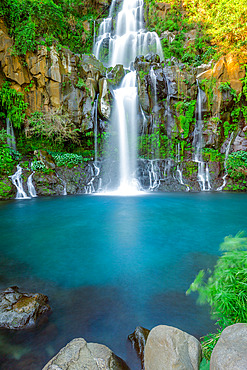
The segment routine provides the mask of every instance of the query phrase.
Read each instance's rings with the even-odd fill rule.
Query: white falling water
[[[28,177],[27,182],[28,191],[31,197],[37,197],[37,194],[34,186],[32,182],[32,177],[34,173],[34,172]]]
[[[99,60],[104,59],[103,55],[107,52],[108,53],[107,57],[104,61],[107,66],[114,66],[117,64],[123,64],[125,68],[129,68],[132,61],[134,61],[137,55],[144,55],[151,52],[154,52],[160,55],[161,59],[163,59],[163,54],[162,49],[158,35],[154,32],[146,32],[144,26],[143,8],[144,4],[143,0],[124,0],[121,8],[117,16],[116,21],[115,29],[113,29],[113,19],[112,17],[116,1],[113,0],[108,18],[104,19],[100,26],[97,40],[94,46],[94,54]]]
[[[177,167],[176,169],[177,179],[181,185],[182,185],[186,186],[186,190],[187,192],[191,190],[190,189],[189,186],[184,183],[183,181],[182,170],[181,171],[179,163],[180,161],[180,143],[178,143],[177,146],[177,153],[176,157]]]
[[[156,167],[153,160],[150,160],[150,168],[148,172],[149,172],[149,191],[153,191],[159,188],[160,184],[159,168],[156,168]]]
[[[15,186],[17,190],[16,199],[30,199],[30,197],[28,197],[23,188],[22,177],[21,178],[22,173],[22,169],[20,165],[17,165],[17,170],[15,174],[11,176],[10,177],[12,182]]]
[[[96,164],[97,164],[98,158],[98,118],[97,114],[98,110],[98,98],[99,94],[97,94],[97,96],[94,102],[93,111],[94,130],[94,145],[95,155],[95,159],[94,159]]]
[[[203,130],[202,107],[202,90],[200,89],[198,81],[197,82],[198,89],[197,102],[197,107],[198,119],[197,117],[194,133],[194,140],[193,142],[195,151],[194,152],[194,161],[198,163],[198,181],[202,192],[203,191],[208,191],[211,189],[209,171],[208,164],[205,165],[205,164],[202,158],[203,138]]]
[[[121,63],[126,69],[130,68],[137,55],[144,55],[150,52],[158,53],[163,60],[163,54],[159,38],[155,32],[146,32],[144,28],[143,6],[144,6],[143,0],[123,0],[121,7],[117,15],[115,25],[113,21],[113,14],[115,10],[116,0],[112,2],[108,18],[104,19],[100,26],[97,40],[94,46],[94,53],[97,58],[102,60],[108,66],[114,66]],[[117,165],[117,171],[115,166],[115,172],[111,177],[110,184],[118,194],[125,195],[135,194],[139,191],[140,187],[136,178],[137,140],[137,114],[138,98],[135,72],[130,72],[125,75],[120,88],[113,90],[114,100],[114,107],[111,119],[112,141],[113,150],[117,148],[118,153],[114,152],[114,157],[109,159],[114,160]],[[116,131],[118,139],[114,146],[114,135]]]
[[[16,150],[16,143],[13,127],[11,120],[8,118],[6,118],[7,136],[8,134],[7,141],[7,145],[11,148],[15,150]]]
[[[118,133],[119,164],[119,185],[118,192],[129,194],[136,191],[136,180],[135,176],[137,152],[137,109],[137,97],[136,74],[134,71],[126,74],[119,89],[114,90],[115,106],[115,113],[114,117],[116,122]]]
[[[91,171],[91,175],[92,175],[91,179],[87,185],[85,187],[85,194],[92,194],[96,192],[96,190],[94,184],[95,178],[97,178],[99,176],[100,172],[100,168],[96,166],[95,162],[94,165],[93,163],[94,169],[90,165]],[[99,183],[97,191],[101,190],[101,179],[99,179]]]
[[[228,156],[229,156],[230,149],[232,141],[234,136],[234,132],[232,132],[230,136],[230,138],[226,149],[224,163],[225,175],[222,177],[223,183],[220,187],[217,188],[217,191],[222,191],[226,184],[226,178],[228,174],[226,165]]]

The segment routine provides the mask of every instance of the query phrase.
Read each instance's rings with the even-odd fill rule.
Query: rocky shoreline
[[[165,325],[159,325],[149,330],[142,327],[137,327],[134,332],[130,334],[128,338],[141,361],[141,368],[147,370],[168,370],[176,368],[183,370],[199,370],[202,359],[202,350],[200,342],[193,336],[177,328]],[[102,344],[94,343],[89,343],[83,338],[76,338],[71,341],[56,354],[43,368],[43,370],[70,370],[86,368],[92,370],[123,370],[132,369],[123,360],[112,352],[109,348]],[[26,293],[21,293],[18,287],[11,287],[0,293],[0,327],[12,331],[20,331],[32,328],[37,328],[45,322],[44,320],[51,311],[48,301],[48,297],[39,293],[34,294]],[[210,364],[210,370],[242,370],[246,369],[247,365],[246,347],[247,343],[247,324],[235,324],[228,327],[222,332],[221,336],[212,353]]]

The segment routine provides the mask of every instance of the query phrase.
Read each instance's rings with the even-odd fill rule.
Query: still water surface
[[[0,244],[1,248],[0,289],[15,284],[26,290],[48,294],[53,311],[47,324],[35,331],[24,333],[9,333],[5,331],[0,332],[0,341],[11,346],[16,345],[28,352],[19,359],[17,354],[8,349],[9,355],[1,357],[0,364],[2,369],[41,369],[51,356],[70,340],[76,337],[82,337],[87,340],[105,344],[126,361],[131,369],[140,369],[140,365],[126,337],[139,325],[149,329],[159,324],[172,325],[199,337],[214,329],[213,323],[210,319],[207,307],[196,306],[196,296],[186,296],[185,293],[196,274],[202,268],[213,267],[219,252],[219,245],[226,235],[235,234],[240,230],[246,230],[247,212],[247,196],[243,194],[219,194],[214,193],[180,194],[170,194],[129,197],[85,196],[71,196],[0,202],[1,232]],[[0,354],[7,349],[0,347]]]

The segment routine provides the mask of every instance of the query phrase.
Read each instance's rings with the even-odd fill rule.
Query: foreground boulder
[[[142,365],[143,370],[144,368],[144,350],[146,343],[150,330],[147,329],[142,327],[138,326],[133,333],[128,336],[128,338],[131,342],[137,353],[138,357],[140,357]]]
[[[0,294],[0,327],[10,329],[24,329],[36,326],[41,318],[51,310],[50,306],[48,304],[48,297],[42,294],[37,293],[33,294],[21,293],[18,287],[14,286],[7,289]]]
[[[210,363],[210,370],[247,370],[247,324],[243,323],[239,323],[230,326],[223,330],[219,340],[216,345],[212,353]]]
[[[193,370],[198,369],[201,361],[201,346],[198,340],[194,337],[176,328],[164,325],[160,325],[152,329],[149,335],[146,343],[144,356],[145,370],[168,370],[172,369],[183,370]]]
[[[42,370],[78,370],[82,369],[99,370],[129,370],[129,368],[122,359],[117,356],[107,347],[103,345],[95,343],[88,343],[82,338],[76,338],[67,344],[66,347],[62,348],[57,355],[50,360],[45,366]]]

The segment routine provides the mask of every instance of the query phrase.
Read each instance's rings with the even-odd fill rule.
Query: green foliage
[[[79,131],[68,116],[67,114],[62,114],[59,110],[55,113],[48,113],[36,112],[30,115],[27,121],[28,125],[26,129],[26,133],[27,137],[40,137],[43,141],[43,139],[47,139],[51,140],[60,144],[67,141],[70,141],[74,143],[79,144]]]
[[[31,169],[34,171],[39,172],[43,172],[47,169],[46,168],[43,162],[42,161],[34,160],[31,165]]]
[[[203,357],[207,360],[209,361],[211,357],[211,354],[220,337],[222,330],[218,330],[217,333],[211,333],[203,337],[202,338],[202,345]]]
[[[195,116],[194,112],[196,103],[196,100],[193,100],[189,101],[180,101],[176,103],[175,104],[175,108],[179,116],[174,118],[177,118],[180,132],[183,132],[183,137],[185,140],[188,136],[190,131],[190,125],[195,123]]]
[[[155,1],[149,1],[149,5],[148,28],[152,31],[156,31],[160,37],[161,32],[167,31],[171,32],[173,37],[172,41],[164,38],[161,41],[165,60],[173,56],[185,63],[197,66],[203,63],[210,61],[216,52],[214,45],[211,46],[210,39],[204,30],[203,30],[201,22],[195,23],[190,17],[189,13],[184,16],[184,8],[181,1],[177,0],[169,0],[166,2],[171,4],[171,9],[167,12],[165,17],[160,16]],[[185,44],[188,33],[193,29],[197,30],[196,37],[192,43]]]
[[[230,325],[237,323],[243,323],[247,322],[247,239],[243,232],[238,232],[235,237],[229,236],[225,237],[224,241],[219,248],[224,252],[218,260],[213,272],[208,271],[209,277],[205,282],[205,271],[201,270],[188,290],[187,294],[197,291],[199,294],[199,303],[204,304],[210,304],[212,316],[217,319],[221,330]],[[207,337],[204,343],[204,352],[208,359],[220,333]]]
[[[213,103],[214,94],[216,86],[216,78],[213,77],[208,79],[206,78],[201,80],[199,84],[201,89],[204,91],[207,97],[207,99],[208,109],[210,110]]]
[[[171,147],[171,142],[168,138],[166,134],[164,132],[164,126],[165,125],[161,124],[159,129],[158,129],[154,132],[150,134],[146,134],[138,137],[138,152],[140,157],[143,158],[147,158],[151,159],[156,158],[165,158],[169,156]]]
[[[223,159],[224,155],[220,153],[219,154],[219,150],[211,148],[203,148],[203,156],[204,156],[206,161],[208,161],[208,159],[213,162],[216,161],[221,162],[219,161],[223,161]]]
[[[23,55],[28,51],[34,51],[37,44],[43,44],[49,46],[55,41],[61,45],[68,46],[73,51],[77,53],[84,53],[91,52],[93,43],[92,26],[92,21],[98,16],[97,9],[88,7],[87,4],[83,4],[78,0],[71,1],[67,0],[58,1],[54,0],[1,0],[0,5],[0,17],[3,17],[9,29],[9,33],[15,39],[14,52],[19,55]],[[88,20],[90,24],[90,31],[84,29],[83,21]]]
[[[235,191],[239,192],[243,191],[246,192],[247,190],[247,181],[242,179],[234,179],[234,182],[228,182],[225,188],[225,190],[231,191]]]
[[[10,82],[5,81],[0,90],[0,111],[8,118],[9,118],[12,123],[14,127],[20,128],[22,123],[25,118],[25,109],[27,108],[28,104],[24,102],[24,98],[23,94],[19,93],[14,89],[13,90],[10,86]]]
[[[81,155],[70,153],[60,153],[50,152],[55,161],[55,164],[60,167],[61,166],[66,166],[70,168],[77,166],[91,159],[92,158],[86,158]]]
[[[0,132],[0,176],[3,175],[9,175],[11,174],[16,163],[20,158],[21,157],[20,153],[19,153],[11,148],[8,147],[7,142],[7,138],[8,136],[6,130],[2,129]]]
[[[223,52],[227,53],[231,51],[238,53],[242,52],[246,54],[246,37],[245,37],[247,30],[247,4],[245,0],[236,0],[232,1],[218,0],[211,0],[207,1],[203,0],[198,0],[194,1],[190,0],[184,0],[183,3],[186,8],[186,15],[190,22],[194,22],[201,23],[203,26],[204,32],[212,38],[212,43],[217,45],[218,48]]]
[[[228,175],[234,179],[245,179],[247,176],[247,152],[245,151],[238,151],[230,154],[227,159],[226,164]]]
[[[234,124],[232,124],[227,121],[226,120],[223,124],[224,135],[226,139],[227,138],[230,132],[235,131],[236,127],[236,125]]]
[[[218,89],[222,92],[230,91],[231,89],[230,83],[228,81],[226,82],[221,82],[218,88],[220,88]]]
[[[0,198],[8,198],[12,189],[12,188],[9,182],[5,180],[0,180]]]
[[[82,78],[79,78],[77,83],[76,86],[77,88],[85,90],[88,95],[90,95],[90,91],[85,82]]]

